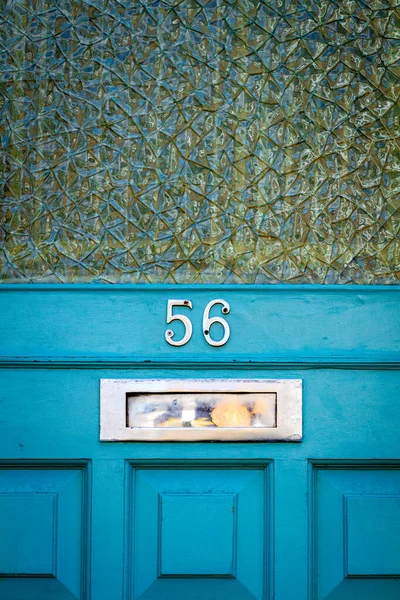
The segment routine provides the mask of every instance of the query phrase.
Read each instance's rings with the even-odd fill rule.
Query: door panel
[[[14,461],[0,465],[0,529],[1,533],[0,554],[0,587],[1,597],[10,599],[55,597],[64,599],[87,597],[89,564],[88,543],[90,537],[88,516],[90,511],[87,465],[84,461],[55,464],[51,461],[43,461],[39,463]]]
[[[203,287],[199,288],[87,287],[5,286],[0,291],[0,328],[3,356],[0,361],[0,536],[0,596],[6,600],[110,599],[211,599],[310,600],[358,598],[376,600],[396,598],[400,584],[399,546],[400,449],[399,290],[383,288],[313,288]],[[303,380],[303,441],[298,443],[128,442],[99,442],[100,379],[269,378]],[[185,347],[173,348],[165,342],[166,301],[170,296],[192,299],[193,338]],[[209,347],[201,331],[202,311],[209,301],[220,296],[230,303],[231,340],[222,348]]]
[[[373,597],[394,600],[399,597],[400,563],[400,463],[373,464],[372,461],[359,464],[355,463],[346,466],[341,462],[314,466],[314,496],[315,508],[312,514],[312,525],[314,534],[316,557],[316,572],[318,576],[317,597],[352,599],[356,597]]]
[[[128,554],[133,562],[126,567],[131,573],[131,591],[127,597],[138,598],[156,597],[184,599],[188,597],[215,598],[215,585],[223,596],[231,598],[264,598],[263,592],[266,585],[266,567],[270,558],[266,553],[271,526],[271,505],[270,494],[267,488],[267,466],[248,465],[240,467],[240,460],[236,465],[214,466],[207,462],[197,463],[195,468],[187,466],[152,465],[137,467],[134,461],[130,466],[128,524],[130,531],[128,538]],[[182,578],[187,580],[182,587]]]

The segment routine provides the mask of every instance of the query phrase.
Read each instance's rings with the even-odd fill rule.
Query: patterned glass
[[[0,280],[4,282],[350,283],[397,284],[400,278],[399,202],[400,180],[400,7],[396,0],[163,0],[4,0],[1,5],[0,72],[1,167]]]

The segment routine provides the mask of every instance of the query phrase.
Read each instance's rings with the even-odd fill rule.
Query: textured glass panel
[[[164,394],[153,394],[129,395],[127,401],[127,425],[131,427],[147,428],[160,427],[276,427],[276,393],[181,393],[169,394]]]
[[[9,0],[2,3],[0,75],[1,160],[0,273],[1,281],[88,282],[387,283],[399,283],[400,104],[400,10],[395,0],[351,0],[197,1]]]

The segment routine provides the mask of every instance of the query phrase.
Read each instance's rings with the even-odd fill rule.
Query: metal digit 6
[[[167,324],[172,322],[178,320],[182,322],[185,328],[185,333],[182,339],[177,341],[173,341],[174,331],[169,328],[165,333],[165,338],[168,343],[173,346],[182,346],[186,344],[190,339],[192,335],[192,324],[190,320],[187,316],[181,314],[177,314],[173,315],[173,306],[184,306],[192,309],[192,302],[189,300],[168,300],[167,309]]]
[[[230,307],[229,303],[224,300],[220,299],[216,299],[209,302],[206,307],[204,311],[203,318],[203,333],[206,340],[210,345],[215,347],[222,346],[227,342],[230,336],[230,328],[228,322],[222,317],[212,317],[210,318],[209,314],[212,307],[217,304],[221,304],[223,308],[222,309],[222,314],[228,314],[230,311]],[[218,341],[213,340],[210,335],[210,327],[215,323],[219,323],[223,326],[224,330],[224,334],[222,339]]]

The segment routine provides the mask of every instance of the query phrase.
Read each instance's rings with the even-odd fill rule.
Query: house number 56
[[[218,305],[222,305],[222,314],[227,315],[230,311],[230,307],[229,303],[221,299],[216,299],[209,302],[204,310],[202,326],[204,336],[209,345],[217,347],[222,346],[227,342],[230,336],[230,328],[228,322],[222,317],[210,317],[210,312],[213,306]],[[193,327],[189,317],[183,314],[173,313],[174,307],[184,307],[192,309],[192,302],[189,300],[168,300],[167,309],[167,317],[166,321],[168,324],[174,321],[179,321],[183,323],[185,330],[184,336],[179,340],[174,340],[174,330],[168,329],[165,333],[165,338],[168,343],[173,346],[183,346],[189,341],[192,335]],[[211,336],[211,328],[214,323],[220,323],[224,330],[224,334],[221,340],[216,341]]]

